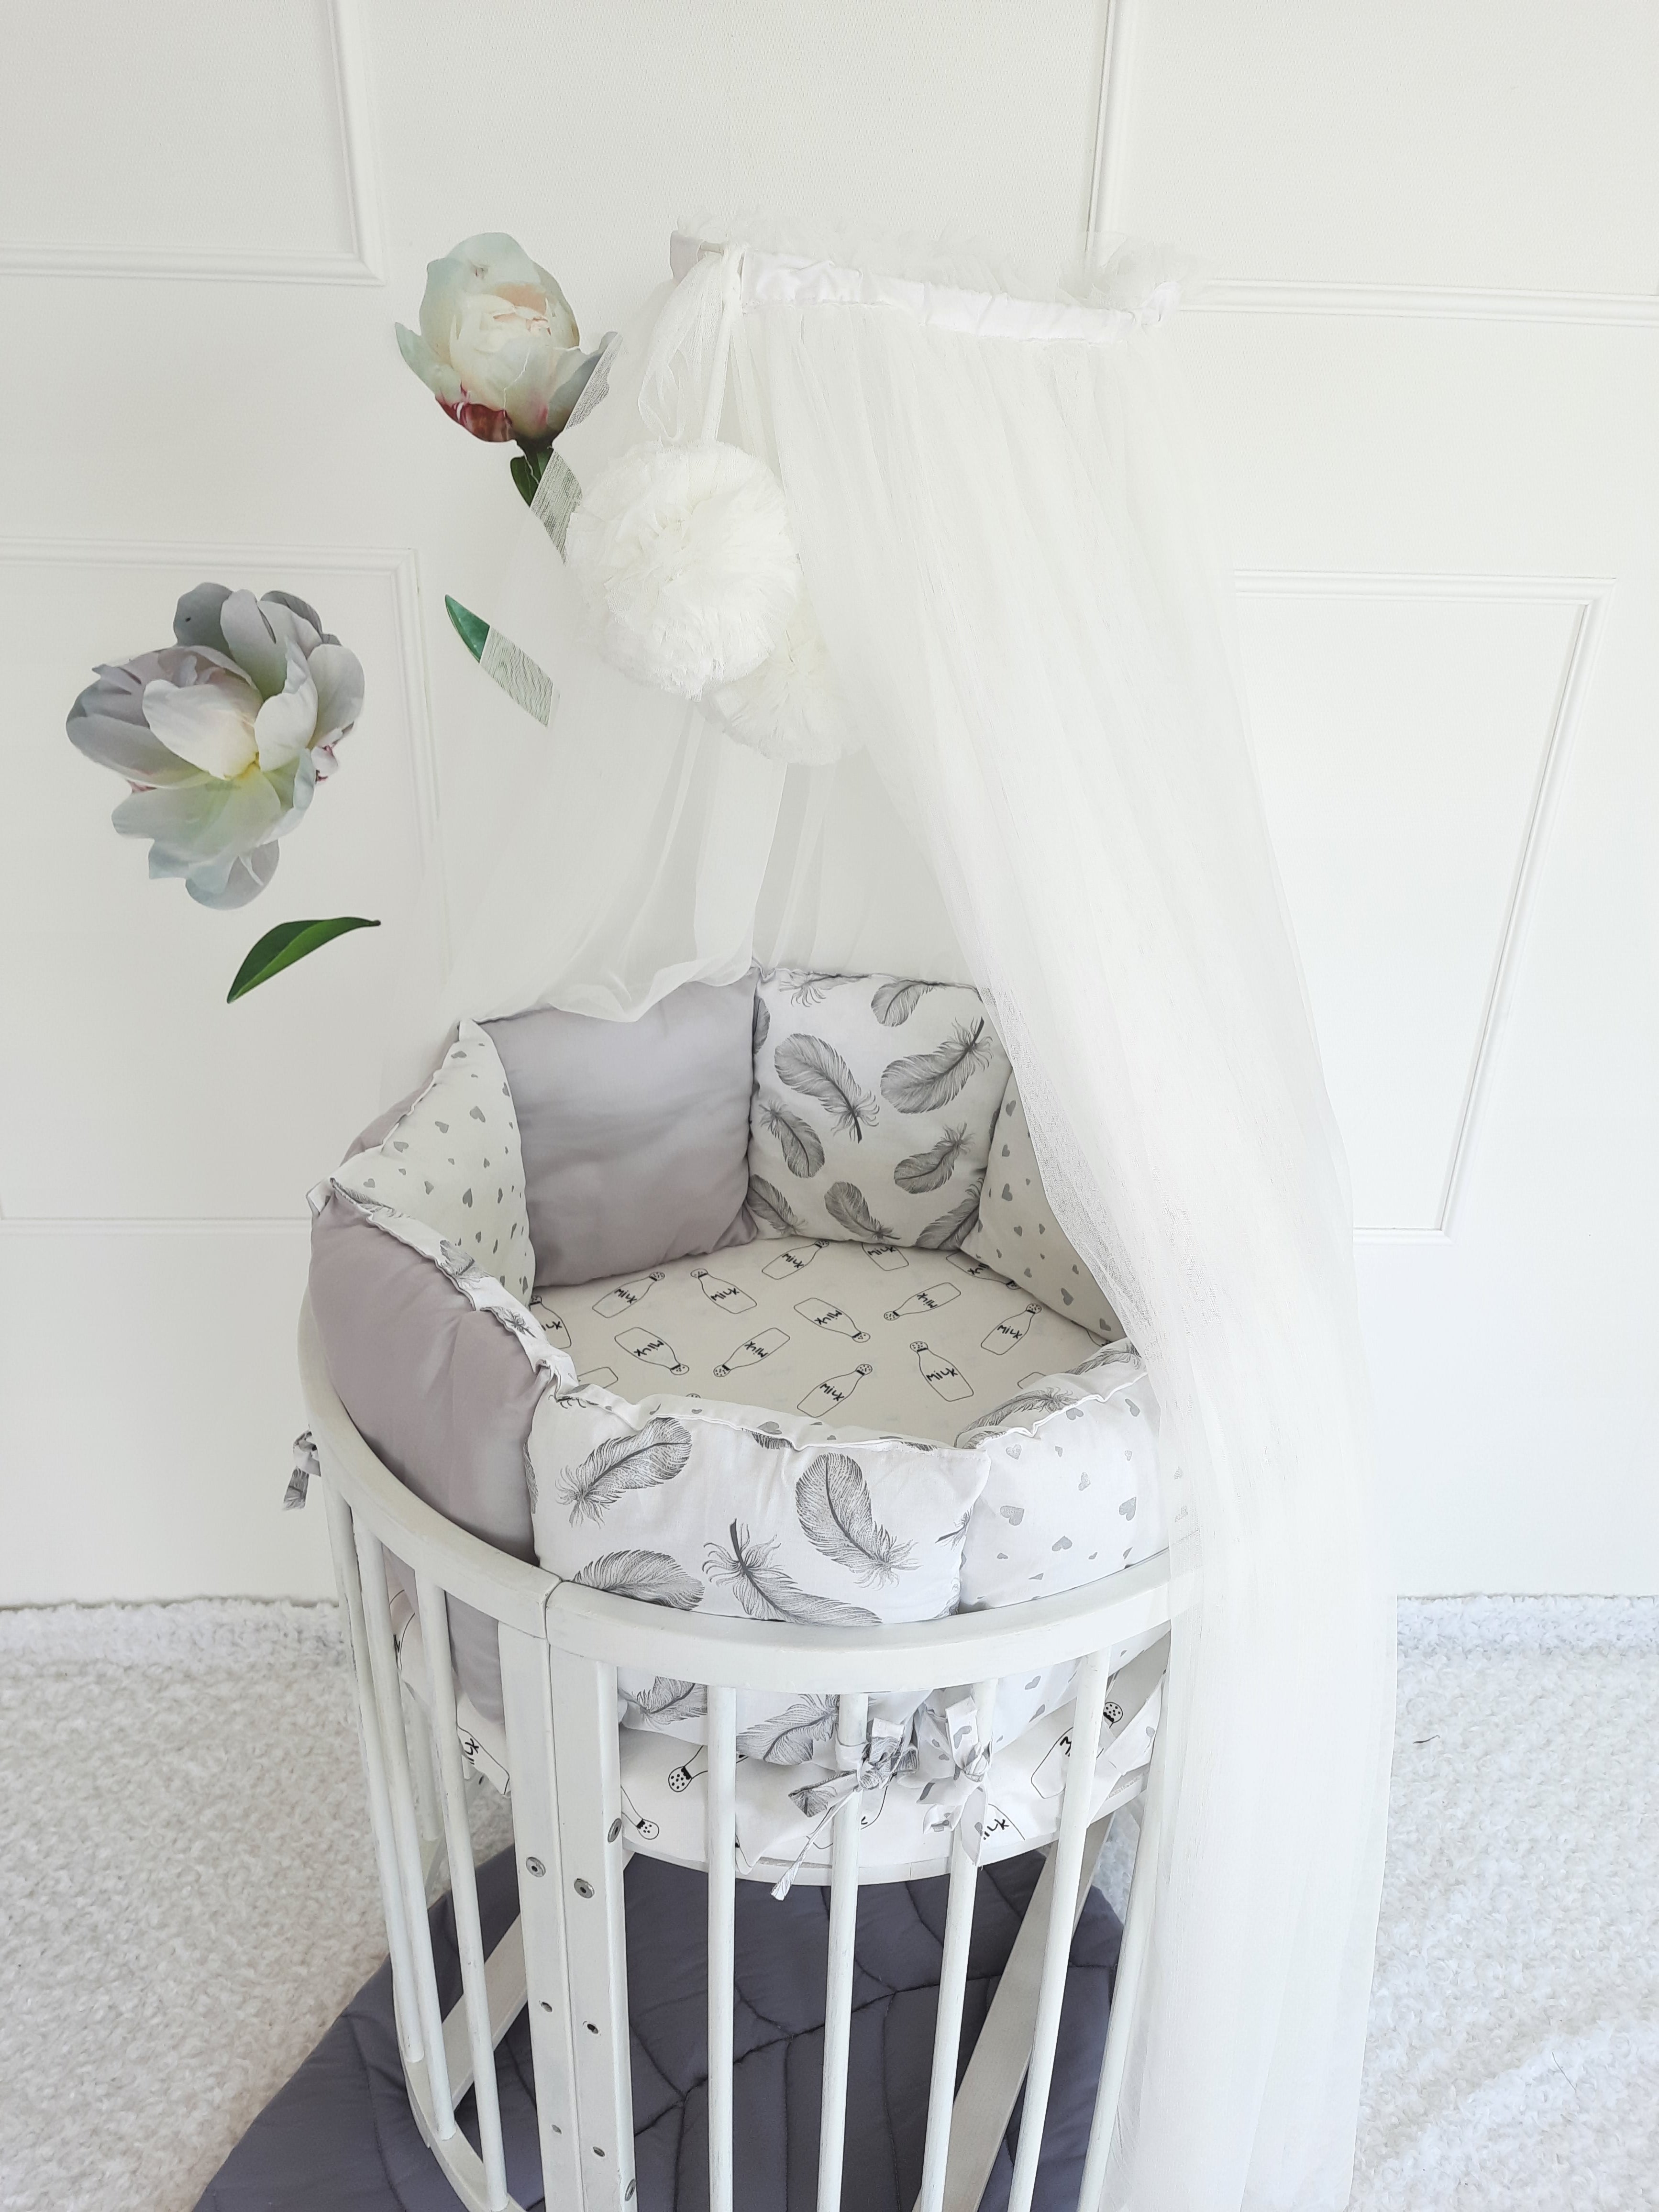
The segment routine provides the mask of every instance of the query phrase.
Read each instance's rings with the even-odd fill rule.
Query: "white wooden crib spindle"
[[[442,2021],[424,1893],[424,1873],[404,1727],[402,1692],[390,1615],[384,1550],[379,1540],[360,1521],[354,1526],[372,1669],[385,1748],[391,1809],[417,2002],[426,2051],[426,2077],[434,2130],[441,2139],[454,2135],[455,2124],[442,2030]]]
[[[959,1827],[952,1842],[946,1922],[942,1954],[925,2146],[923,2178],[915,2212],[939,2212],[945,2200],[956,2076],[978,1869],[976,1856],[966,1847]],[[991,1741],[998,1683],[994,1679],[974,1685],[977,1741],[983,1745]]]
[[[615,1667],[555,1649],[550,1654],[556,1765],[562,1897],[572,2022],[584,2212],[620,2211],[634,2195],[634,2148],[623,1879],[624,1866]]]
[[[441,1808],[460,1968],[488,2212],[504,2212],[508,2200],[478,1900],[458,1735],[447,1600],[442,1590],[423,1574],[416,1574],[417,1603],[427,1666],[432,1729],[436,1743]]]
[[[570,1981],[563,1913],[564,1881],[556,1807],[555,1741],[548,1645],[538,1638],[503,1625],[499,1630],[505,1728],[511,1776],[513,1825],[544,2199],[549,2205],[578,2207],[582,2204],[583,2158],[577,2118],[573,2017],[568,2002]]]
[[[413,1960],[395,1844],[382,1738],[372,1682],[370,1655],[350,1509],[331,1483],[324,1485],[337,1578],[346,1617],[377,1866],[393,1971],[394,2009],[402,2053],[406,2062],[420,2063],[424,2054],[415,1992]]]
[[[817,2212],[839,2212],[844,2145],[861,1831],[861,1792],[855,1790],[835,1815],[832,1832],[830,1898]],[[857,1771],[864,1754],[869,1701],[866,1694],[849,1694],[839,1698],[836,1737],[837,1761],[842,1771]]]
[[[737,1692],[712,1684],[708,1688],[708,1754],[707,1849],[708,1880],[708,2098],[709,2212],[731,2212],[732,2197],[733,2056],[737,1730]]]
[[[1129,2029],[1135,2014],[1153,1922],[1161,1818],[1164,1740],[1161,1732],[1154,1746],[1148,1790],[1142,1802],[1141,1831],[1135,1857],[1090,2138],[1078,2200],[1079,2212],[1099,2212],[1121,2102]]]
[[[1054,1850],[1054,1885],[1049,1904],[1042,1976],[1008,2212],[1030,2212],[1053,2072],[1082,1864],[1087,1832],[1110,1654],[1099,1650],[1085,1656],[1079,1668],[1069,1757],[1057,1839]]]

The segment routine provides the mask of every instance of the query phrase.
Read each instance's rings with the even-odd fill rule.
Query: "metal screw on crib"
[[[526,1862],[526,1869],[532,1875],[540,1876],[545,1874],[545,1865],[538,1858],[530,1856]]]
[[[594,1894],[593,1886],[584,1878],[577,1877],[573,1883],[576,1894],[584,1899],[592,1899]]]

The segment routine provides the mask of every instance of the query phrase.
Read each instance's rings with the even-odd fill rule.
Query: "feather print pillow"
[[[973,988],[879,975],[849,975],[781,969],[760,971],[756,1002],[755,1088],[751,1106],[748,1214],[761,1236],[803,1236],[938,1250],[958,1249],[976,1223],[993,1127],[1008,1080],[1009,1063]]]
[[[968,1522],[988,1468],[975,1450],[931,1448],[889,1438],[846,1438],[810,1418],[682,1398],[654,1398],[631,1405],[605,1391],[562,1383],[543,1397],[533,1420],[527,1449],[536,1553],[544,1568],[578,1584],[678,1609],[770,1622],[856,1627],[939,1619],[956,1607]],[[702,1741],[706,1704],[699,1686],[619,1673],[623,1723]],[[738,1719],[744,1730],[773,1723],[800,1701],[781,1693],[744,1692]],[[785,1759],[785,1747],[755,1750],[756,1737],[744,1754]],[[799,1715],[778,1733],[793,1743]]]

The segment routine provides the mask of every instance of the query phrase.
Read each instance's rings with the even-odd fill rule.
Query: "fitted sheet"
[[[1103,1340],[1029,1297],[990,1268],[960,1254],[838,1242],[762,1240],[633,1275],[538,1293],[531,1310],[554,1342],[571,1352],[580,1379],[632,1398],[666,1391],[728,1400],[832,1422],[839,1434],[900,1434],[952,1444],[1026,1382],[1075,1368]]]

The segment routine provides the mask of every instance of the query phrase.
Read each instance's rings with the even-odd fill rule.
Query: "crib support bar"
[[[432,1732],[436,1741],[440,1790],[459,1954],[488,2212],[504,2212],[507,2192],[484,1955],[471,1835],[459,1743],[447,1600],[443,1592],[425,1574],[416,1574],[417,1602],[427,1665]]]
[[[735,1916],[736,1692],[728,1687],[708,1686],[708,1742],[707,1861],[708,1875],[708,2212],[732,2212],[733,2049]]]
[[[1054,1883],[1048,1910],[1042,1974],[1008,2212],[1030,2212],[1052,2079],[1074,1919],[1070,1904],[1079,1894],[1110,1653],[1102,1650],[1086,1656],[1079,1667],[1060,1826],[1054,1852]]]
[[[634,2148],[623,1881],[624,1863],[615,1667],[552,1649],[550,1656],[556,1765],[563,1916],[574,2047],[583,2212],[620,2212],[634,2196]]]
[[[498,1629],[505,1723],[511,1775],[515,1858],[544,2189],[548,2204],[582,2206],[582,2159],[578,2126],[569,1972],[563,1915],[564,1878],[557,1822],[554,1729],[548,1647],[540,1640],[504,1625]]]
[[[843,2160],[862,1812],[861,1793],[854,1791],[836,1814],[832,1831],[830,1898],[817,2212],[839,2212]],[[836,1761],[844,1771],[857,1770],[864,1756],[869,1701],[867,1695],[857,1692],[839,1698],[836,1737]]]
[[[377,1867],[393,1973],[394,2010],[402,2053],[406,2062],[420,2061],[424,2055],[414,1995],[414,1969],[395,1843],[382,1741],[374,1690],[362,1587],[350,1510],[325,1472],[324,1487],[336,1576],[347,1625]]]
[[[355,1530],[372,1668],[386,1759],[388,1788],[425,2055],[425,2069],[434,2132],[442,2140],[455,2133],[429,1926],[424,1903],[424,1875],[404,1726],[402,1692],[391,1622],[384,1550],[379,1540],[359,1521]]]
[[[924,2155],[924,2171],[916,2212],[942,2212],[948,2166],[956,2076],[978,1869],[976,1855],[969,1850],[958,1829],[952,1844],[946,1922],[943,1947]],[[994,1678],[974,1685],[976,1737],[988,1748],[993,1741],[997,1684]]]
[[[1078,2201],[1079,2212],[1099,2212],[1120,2106],[1129,2035],[1134,2021],[1152,1931],[1161,1827],[1163,1737],[1160,1730],[1154,1749],[1132,1879],[1093,2118]]]

